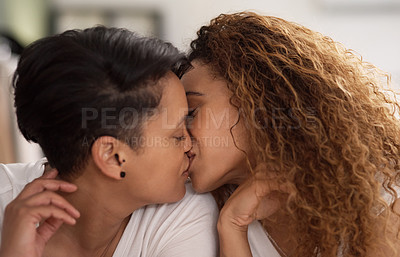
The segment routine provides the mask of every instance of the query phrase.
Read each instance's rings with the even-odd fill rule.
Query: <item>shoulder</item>
[[[194,257],[201,256],[216,256],[218,251],[218,234],[216,228],[217,221],[219,216],[219,211],[216,202],[210,193],[199,194],[194,191],[191,184],[187,184],[186,187],[187,192],[184,198],[180,201],[176,203],[167,205],[166,207],[174,209],[175,215],[174,222],[171,226],[171,241],[160,249],[158,256],[190,256]]]
[[[217,256],[218,246],[218,236],[216,228],[219,212],[214,199],[209,193],[205,194],[199,194],[194,191],[191,184],[187,184],[185,197],[178,202],[167,204],[149,205],[134,212],[131,217],[132,225],[131,233],[133,233],[131,237],[134,241],[130,248],[141,248],[141,254],[145,256],[156,256],[160,257],[169,256],[191,256],[195,257],[200,256]]]
[[[36,162],[28,163],[2,164],[0,164],[0,229],[1,231],[3,221],[3,217],[6,206],[14,199],[15,199],[25,186],[27,184],[42,174],[44,170],[43,165],[48,161],[44,158]]]
[[[219,211],[216,203],[214,199],[210,193],[206,193],[200,194],[195,192],[191,184],[186,184],[186,193],[184,197],[181,201],[175,203],[169,204],[165,204],[164,208],[174,212],[176,217],[175,223],[176,221],[178,225],[182,221],[186,224],[192,221],[197,223],[201,221],[204,223],[215,226],[219,215]],[[182,229],[182,227],[179,228]]]
[[[204,209],[204,212],[208,212],[210,211],[218,215],[219,211],[216,203],[214,198],[213,197],[210,193],[204,193],[200,194],[194,191],[193,186],[189,183],[187,184],[186,185],[186,193],[184,198],[180,201],[176,203],[170,204],[173,205],[179,206],[184,206],[189,208]]]
[[[144,214],[156,215],[159,220],[164,220],[164,222],[168,221],[172,222],[171,227],[179,227],[180,232],[182,229],[181,223],[189,224],[192,220],[197,223],[201,221],[205,223],[216,224],[219,215],[219,211],[215,201],[211,194],[209,193],[202,194],[196,193],[190,184],[186,184],[186,193],[183,199],[175,203],[152,205],[145,207]]]
[[[274,257],[278,257],[280,256],[273,245],[268,237],[266,232],[260,222],[256,220],[256,221],[252,222],[248,227],[248,239],[252,254],[255,257],[263,256],[267,253],[269,254],[268,256]]]
[[[11,200],[16,197],[26,184],[30,183],[33,180],[38,177],[43,173],[44,169],[43,165],[48,161],[44,158],[35,162],[29,163],[0,164],[0,197],[6,194],[11,196]]]

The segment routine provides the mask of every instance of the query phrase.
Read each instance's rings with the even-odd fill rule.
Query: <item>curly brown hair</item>
[[[396,116],[400,107],[390,86],[390,77],[372,65],[364,62],[359,56],[328,37],[299,25],[279,18],[260,15],[248,12],[232,14],[222,14],[198,31],[197,38],[191,44],[190,61],[196,60],[211,67],[216,76],[224,78],[233,94],[231,101],[237,103],[243,120],[249,125],[249,139],[254,149],[254,157],[257,163],[269,163],[278,168],[281,181],[287,181],[293,188],[295,193],[290,194],[285,210],[290,215],[295,231],[302,235],[295,238],[297,245],[295,256],[366,256],[370,249],[386,243],[394,251],[393,243],[387,243],[387,236],[377,237],[377,224],[387,224],[388,218],[393,212],[392,201],[398,197],[395,189],[399,184],[400,123]],[[391,196],[386,202],[382,195]],[[227,193],[223,189],[220,196]]]

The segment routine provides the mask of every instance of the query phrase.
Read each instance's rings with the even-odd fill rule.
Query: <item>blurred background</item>
[[[400,91],[400,0],[218,0],[72,0],[0,0],[0,163],[35,161],[43,155],[36,145],[27,143],[18,132],[15,122],[10,81],[22,48],[36,39],[70,29],[89,27],[98,24],[127,28],[143,34],[159,37],[172,43],[182,51],[186,51],[197,30],[219,14],[246,10],[279,17],[299,23],[333,38],[363,56],[363,60],[370,62],[391,75],[395,90]]]

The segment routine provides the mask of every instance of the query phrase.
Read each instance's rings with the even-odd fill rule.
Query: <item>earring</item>
[[[123,178],[126,176],[126,173],[123,171],[120,172],[120,177]],[[117,154],[115,154],[115,157],[118,162],[119,162],[119,155]],[[122,167],[123,163],[125,163],[125,161],[123,158],[122,163],[120,163],[120,167]]]

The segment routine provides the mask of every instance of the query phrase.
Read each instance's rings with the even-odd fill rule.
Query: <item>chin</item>
[[[162,203],[172,203],[177,202],[181,200],[182,200],[186,193],[186,188],[187,187],[183,186],[182,190],[178,191],[180,192],[175,192],[175,194],[174,194],[169,198],[165,201]]]
[[[192,183],[192,186],[196,193],[201,193],[199,194],[204,193],[209,192],[207,190],[203,189],[195,184]]]
[[[205,193],[210,192],[210,191],[206,185],[207,184],[203,182],[195,177],[194,180],[192,177],[191,180],[192,186],[194,190],[198,193]]]

